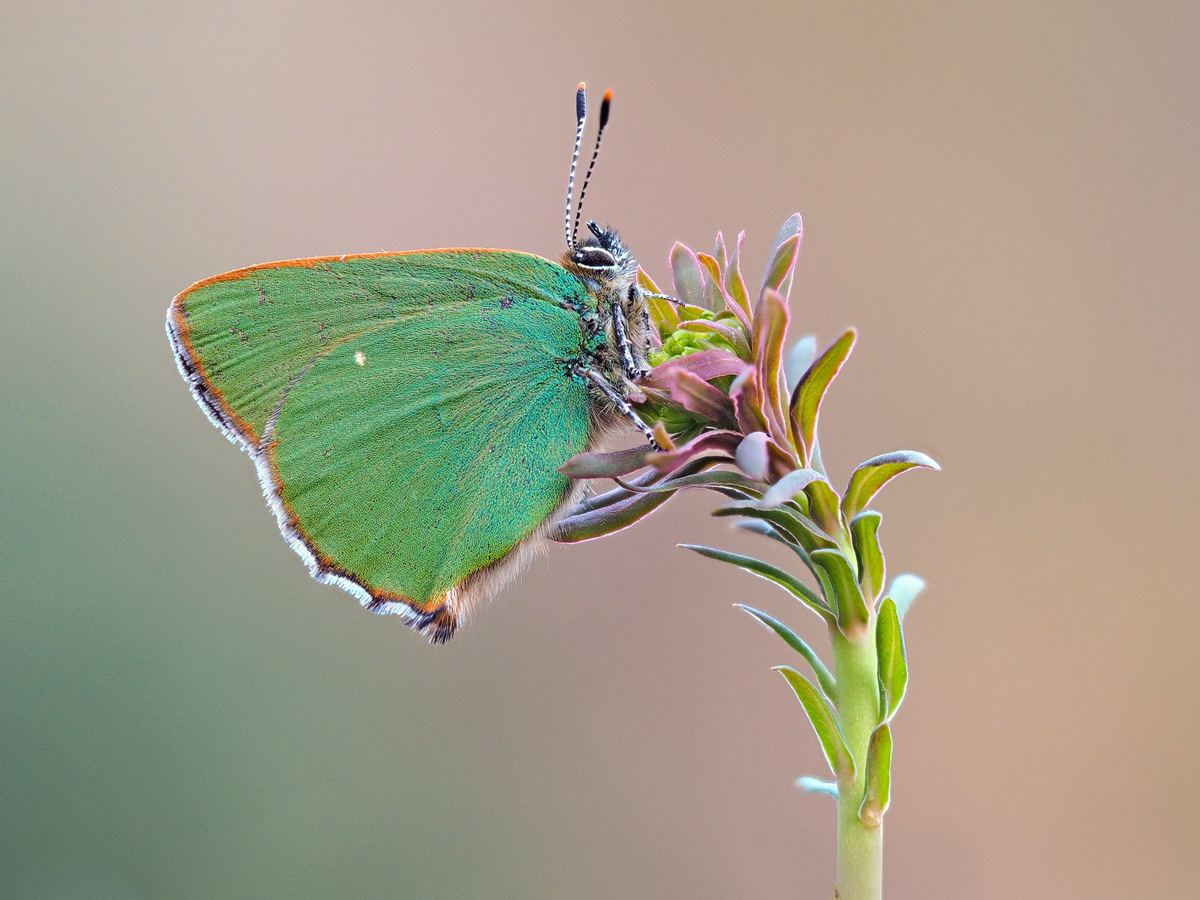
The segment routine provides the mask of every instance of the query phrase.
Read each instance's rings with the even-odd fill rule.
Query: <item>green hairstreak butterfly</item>
[[[574,179],[587,112],[583,84],[576,94],[577,130],[567,195],[566,250],[557,263],[530,254],[506,250],[455,249],[310,258],[251,266],[200,281],[174,298],[166,325],[180,371],[208,418],[253,458],[264,493],[284,536],[318,581],[342,587],[375,612],[396,613],[435,642],[448,639],[467,613],[512,577],[575,494],[573,483],[557,470],[566,460],[595,446],[627,419],[652,438],[627,402],[647,370],[650,326],[646,293],[637,283],[637,262],[613,230],[588,222],[586,240],[577,239],[582,203],[608,117],[612,92],[605,94],[594,151],[571,223]]]

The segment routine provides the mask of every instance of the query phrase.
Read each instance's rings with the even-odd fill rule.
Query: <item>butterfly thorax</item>
[[[594,299],[594,307],[580,311],[583,328],[592,348],[587,363],[623,401],[638,392],[636,382],[649,373],[650,325],[647,301],[637,282],[638,263],[612,228],[601,229],[590,221],[588,227],[592,234],[575,248],[566,250],[560,260],[564,267],[583,282]],[[618,409],[604,385],[593,384],[592,390],[601,409],[617,413]]]

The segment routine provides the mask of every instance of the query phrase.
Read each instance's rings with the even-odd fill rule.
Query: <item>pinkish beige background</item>
[[[759,272],[778,224],[798,209],[806,229],[791,305],[796,324],[828,341],[852,323],[862,338],[822,417],[826,459],[839,480],[864,457],[903,447],[931,452],[945,472],[908,475],[881,497],[890,568],[920,572],[931,584],[908,619],[912,688],[896,727],[895,802],[886,822],[889,899],[1178,898],[1200,895],[1196,588],[1200,179],[1200,7],[1190,3],[752,4],[210,3],[0,3],[0,449],[4,462],[0,515],[0,898],[828,898],[834,869],[833,804],[792,788],[794,777],[822,769],[817,742],[772,665],[789,660],[786,649],[730,606],[747,600],[818,633],[801,609],[766,583],[673,548],[679,540],[756,547],[706,516],[710,497],[687,497],[617,539],[553,551],[447,647],[431,647],[393,621],[361,613],[348,595],[312,582],[266,512],[250,464],[204,420],[175,371],[161,323],[170,297],[196,279],[245,264],[303,255],[467,245],[558,253],[575,82],[616,89],[612,125],[587,211],[615,225],[660,280],[674,239],[707,249],[716,231],[746,229],[749,269]]]

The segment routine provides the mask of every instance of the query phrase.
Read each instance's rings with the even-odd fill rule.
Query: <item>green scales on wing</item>
[[[285,536],[321,581],[338,584],[375,610],[399,612],[436,640],[448,637],[474,594],[486,593],[512,555],[565,502],[572,485],[557,467],[589,446],[592,424],[588,386],[571,364],[594,347],[581,326],[580,312],[596,302],[580,280],[553,262],[511,251],[451,250],[310,259],[242,269],[198,283],[175,299],[168,325],[181,370],[210,418],[250,452]]]

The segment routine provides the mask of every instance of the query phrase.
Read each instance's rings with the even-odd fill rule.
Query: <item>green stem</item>
[[[875,634],[876,621],[874,613],[864,632],[850,640],[834,627],[831,632],[837,689],[837,708],[842,730],[856,765],[855,776],[839,778],[838,813],[837,885],[842,900],[879,900],[882,896],[883,827],[867,827],[859,818],[858,813],[865,789],[867,751],[871,734],[880,721],[880,702]]]

